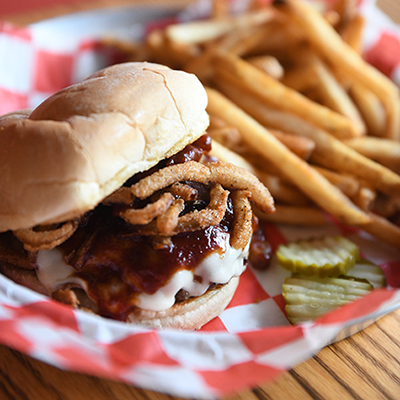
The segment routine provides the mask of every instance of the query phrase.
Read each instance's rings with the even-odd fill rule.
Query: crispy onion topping
[[[220,184],[214,184],[210,191],[210,202],[203,210],[195,210],[176,218],[176,214],[168,222],[165,215],[164,224],[168,223],[170,228],[167,235],[172,236],[184,232],[200,230],[212,225],[218,225],[224,217],[226,210],[229,191],[223,189]],[[142,226],[136,226],[137,233],[141,235],[151,236],[156,235],[161,236],[166,235],[159,228],[158,224],[158,220]]]
[[[168,193],[177,197],[167,206],[162,208],[158,201],[149,204],[142,209],[133,211],[136,213],[145,212],[150,209],[154,211],[146,224],[131,219],[130,222],[134,225],[135,231],[138,235],[154,236],[159,238],[171,236],[184,232],[200,230],[212,225],[218,225],[225,216],[229,196],[231,196],[234,215],[230,242],[233,248],[244,248],[250,240],[252,233],[252,211],[250,199],[254,202],[256,206],[265,212],[270,213],[274,211],[273,200],[265,186],[251,173],[235,165],[219,162],[213,162],[204,164],[194,161],[167,166],[144,178],[130,187],[132,198],[147,199],[163,191],[163,197]],[[198,190],[190,185],[190,181],[210,186],[208,205],[199,210],[198,209],[182,214],[186,202],[192,202],[198,199]]]
[[[107,197],[104,199],[102,203],[106,205],[118,204],[122,204],[129,205],[133,202],[133,197],[130,189],[127,187],[122,186]]]
[[[48,227],[44,226],[33,228],[16,230],[12,233],[23,243],[25,250],[33,252],[48,249],[52,249],[65,241],[75,232],[79,225],[79,220],[77,219],[66,222],[60,226],[55,228],[51,226]]]
[[[198,191],[194,188],[186,184],[181,183],[177,182],[172,185],[169,189],[170,192],[176,196],[186,201],[192,201],[196,200],[198,195]]]
[[[224,187],[228,189],[249,190],[252,195],[252,200],[255,202],[256,206],[266,213],[272,213],[274,210],[273,200],[267,188],[251,173],[244,169],[228,163],[216,162],[212,162],[204,165],[194,161],[190,161],[186,163],[168,166],[143,179],[131,186],[131,191],[133,195],[141,199],[147,198],[156,192],[176,183],[183,181],[194,181],[206,184],[213,182],[219,183]]]
[[[176,199],[166,211],[163,215],[158,216],[157,221],[157,227],[160,235],[171,236],[175,229],[178,224],[179,218],[179,214],[183,211],[184,207],[184,199]]]
[[[175,230],[176,233],[194,231],[205,228],[212,225],[218,225],[222,220],[226,212],[228,196],[230,192],[226,190],[219,184],[213,184],[210,193],[210,201],[207,207],[200,211],[196,210],[186,214],[179,218],[177,226]]]
[[[154,237],[155,246],[167,246],[168,240],[164,239],[183,232],[191,232],[220,224],[226,213],[229,195],[231,197],[234,217],[230,241],[233,248],[244,248],[251,238],[252,232],[252,212],[250,198],[257,207],[266,213],[274,212],[273,200],[269,192],[261,182],[248,171],[228,163],[212,162],[205,164],[194,161],[182,163],[169,165],[143,178],[130,187],[122,187],[104,199],[103,204],[112,206],[119,205],[118,215],[132,225],[134,234]],[[73,220],[56,227],[39,227],[14,231],[14,235],[23,243],[25,249],[32,252],[40,250],[54,248],[69,238],[79,226],[79,220]],[[141,208],[135,208],[135,198],[147,204]],[[203,206],[185,210],[186,204],[201,204]],[[203,189],[207,192],[206,196],[199,194]]]
[[[234,217],[233,226],[230,238],[230,244],[233,248],[238,249],[244,249],[249,242],[252,236],[253,230],[253,225],[252,221],[253,215],[251,205],[249,200],[252,194],[248,191],[243,190],[234,191],[231,195],[233,208],[235,210]]]
[[[168,192],[164,192],[157,200],[152,203],[147,204],[144,208],[138,209],[130,208],[124,211],[119,214],[125,221],[130,223],[134,225],[145,225],[149,223],[157,217],[165,213],[174,201],[174,196]]]
[[[140,199],[148,198],[156,192],[176,183],[184,181],[196,181],[204,184],[208,184],[210,180],[210,171],[208,167],[195,161],[189,161],[185,163],[176,164],[163,168],[152,174],[144,178],[135,184],[131,186],[131,191],[134,196]]]

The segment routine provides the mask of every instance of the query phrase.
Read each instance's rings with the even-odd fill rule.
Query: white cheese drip
[[[224,284],[228,282],[232,277],[241,275],[245,268],[244,259],[248,256],[249,244],[244,250],[232,248],[229,244],[229,234],[226,237],[226,250],[222,255],[217,252],[212,253],[204,259],[196,269],[192,270],[181,270],[175,273],[165,286],[161,287],[156,293],[152,294],[143,293],[138,296],[140,303],[139,307],[145,310],[158,311],[162,311],[171,307],[175,302],[175,296],[180,289],[187,291],[190,296],[199,296],[205,293],[209,287],[211,283]],[[74,284],[85,289],[87,288],[85,281],[73,275],[75,270],[63,260],[62,253],[57,249],[43,250],[38,252],[37,263],[38,264],[37,275],[40,282],[51,292],[56,290],[65,285]]]
[[[74,284],[84,289],[88,288],[85,281],[73,276],[75,271],[73,267],[65,263],[61,252],[57,248],[49,250],[42,250],[38,252],[37,259],[37,276],[40,281],[50,293],[53,292],[66,284]]]

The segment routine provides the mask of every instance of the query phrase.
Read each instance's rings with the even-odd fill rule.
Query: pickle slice
[[[286,278],[282,288],[282,293],[286,303],[285,309],[289,320],[292,324],[296,324],[313,320],[328,312],[335,308],[346,304],[362,297],[369,293],[374,287],[366,281],[351,277],[331,278],[310,277],[298,274],[293,274],[291,278]]]
[[[379,288],[386,287],[387,283],[386,284],[386,279],[383,270],[379,266],[365,259],[359,259],[356,263],[354,267],[349,271],[347,275],[352,277],[361,279],[365,279],[375,288]]]
[[[276,254],[278,262],[281,266],[296,273],[300,273],[307,276],[315,275],[321,277],[337,277],[341,275],[346,275],[350,269],[354,266],[359,254],[359,250],[357,245],[342,236],[334,237],[325,236],[327,237],[301,241],[279,246]]]

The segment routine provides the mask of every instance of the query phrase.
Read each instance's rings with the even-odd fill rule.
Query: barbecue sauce
[[[211,226],[203,230],[179,234],[172,237],[170,245],[163,248],[156,248],[152,246],[151,238],[137,235],[131,226],[120,219],[113,217],[111,210],[107,207],[102,206],[92,215],[90,223],[80,228],[76,235],[61,246],[68,264],[72,265],[76,271],[74,275],[84,280],[88,286],[88,295],[99,307],[100,315],[116,319],[124,320],[133,307],[139,305],[138,295],[142,293],[153,294],[167,283],[176,272],[182,269],[193,270],[208,256],[213,252],[224,253],[228,232],[228,223],[226,219],[221,226]],[[80,244],[75,242],[82,240]]]

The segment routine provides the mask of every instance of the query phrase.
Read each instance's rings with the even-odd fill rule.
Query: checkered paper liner
[[[363,256],[381,266],[389,284],[388,288],[375,291],[364,298],[326,315],[315,322],[292,327],[286,319],[281,291],[283,280],[290,273],[279,267],[274,258],[266,272],[247,269],[241,278],[237,292],[227,309],[218,317],[196,332],[147,330],[72,309],[20,286],[0,275],[0,342],[40,360],[64,369],[122,381],[144,388],[184,397],[209,398],[221,397],[243,389],[265,383],[310,357],[329,343],[357,332],[382,316],[400,307],[400,251],[377,241],[368,235],[330,220],[326,226],[317,228],[298,228],[268,224],[264,226],[266,236],[275,250],[279,244],[303,238],[342,234],[358,244]],[[118,61],[117,55],[100,46],[96,39],[109,33],[125,38],[140,38],[162,18],[163,23],[177,20],[170,11],[136,8],[89,12],[42,22],[25,28],[18,28],[6,23],[0,24],[0,114],[23,108],[32,108],[54,91],[82,79],[95,70]],[[368,21],[368,30],[365,40],[365,57],[395,80],[400,80],[400,29],[377,10],[373,2],[363,1],[361,8]],[[187,19],[208,11],[208,2],[202,2],[184,11],[178,18]]]

